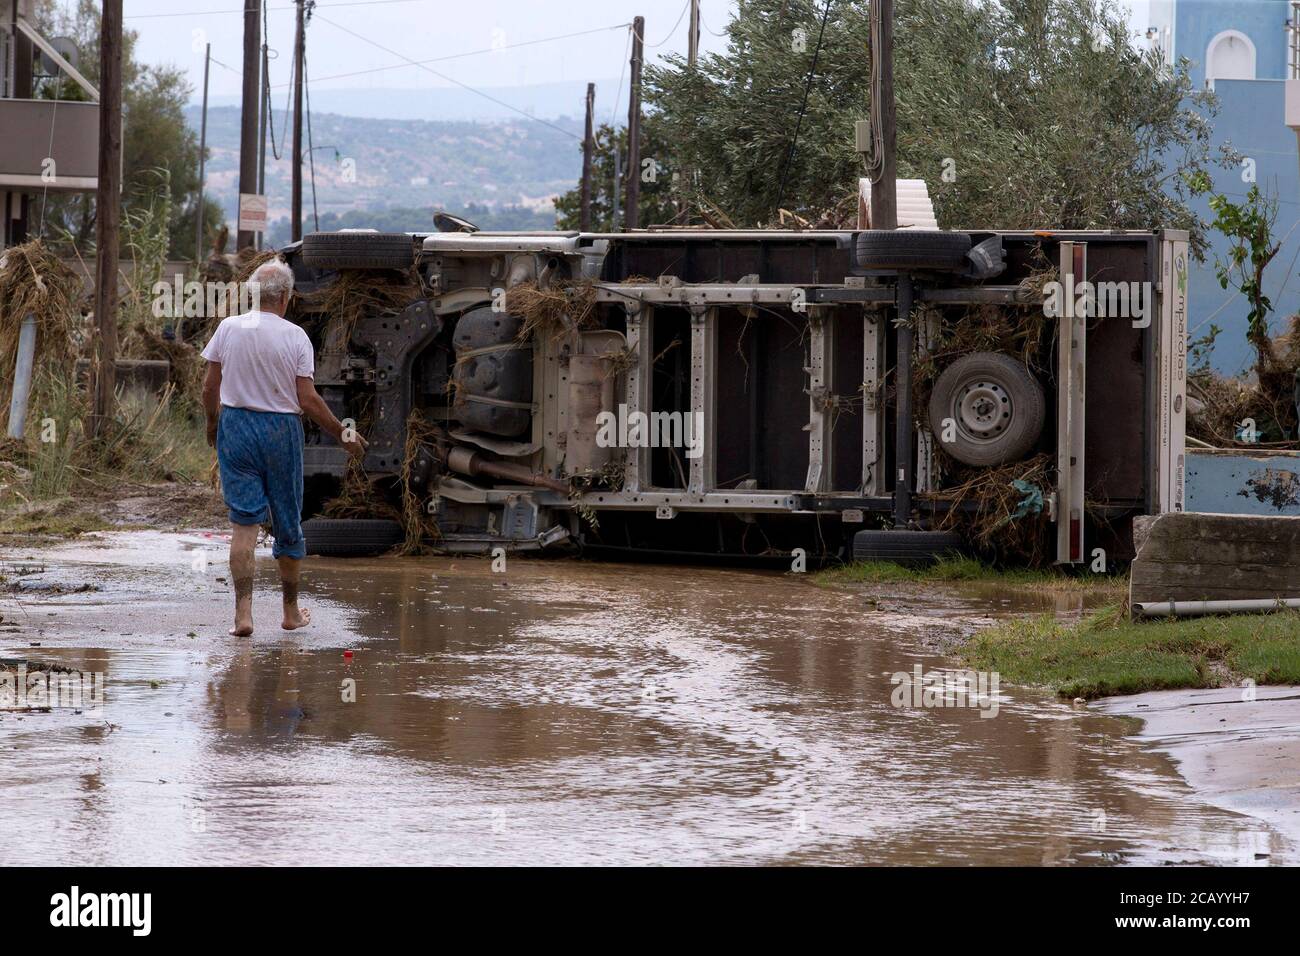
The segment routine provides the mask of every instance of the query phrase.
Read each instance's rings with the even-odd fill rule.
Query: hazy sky
[[[321,0],[308,30],[308,57],[314,88],[447,86],[451,83],[413,65],[329,80],[324,77],[401,64],[403,55],[414,61],[456,56],[428,66],[471,86],[517,86],[551,82],[616,78],[627,59],[627,29],[600,30],[629,22],[637,13],[646,18],[646,60],[656,59],[668,52],[686,52],[685,0]],[[172,62],[186,69],[197,91],[203,81],[203,39],[212,43],[212,57],[233,69],[212,66],[212,94],[238,95],[243,32],[241,0],[126,0],[126,26],[139,32],[139,57],[148,62]],[[280,55],[270,66],[273,85],[289,81],[295,6],[288,0],[267,0],[270,44]],[[702,0],[701,49],[723,48],[722,31],[736,0]],[[1135,9],[1135,26],[1145,15],[1148,0],[1127,0],[1126,7]],[[600,32],[542,44],[534,41],[588,30]],[[340,26],[390,49],[391,53],[345,32]]]
[[[569,81],[616,81],[627,61],[627,24],[638,13],[646,18],[647,61],[671,52],[686,52],[686,0],[320,0],[308,31],[308,58],[313,90],[335,88],[389,89],[449,86],[453,83],[422,68],[403,64],[402,57],[419,60],[447,57],[427,65],[444,77],[477,87],[514,86]],[[209,87],[215,98],[239,93],[243,17],[241,0],[125,0],[126,26],[139,32],[138,54],[145,62],[170,62],[185,68],[196,91],[202,86],[203,41],[211,42],[214,64]],[[279,54],[270,67],[272,83],[282,95],[289,80],[295,10],[290,0],[264,0],[268,7],[270,45]],[[735,0],[702,0],[701,49],[707,51],[724,48],[722,33]],[[1136,28],[1144,26],[1148,0],[1125,0]],[[547,39],[582,31],[597,31],[566,39]]]
[[[687,28],[683,0],[320,0],[308,29],[308,59],[313,89],[449,86],[450,82],[416,66],[401,66],[403,56],[415,60],[454,57],[427,65],[447,77],[478,87],[526,85],[561,81],[616,80],[627,59],[628,24],[638,14],[646,18],[647,61],[669,52],[685,53]],[[212,43],[212,57],[235,70],[214,66],[210,82],[213,96],[239,93],[243,19],[240,0],[125,0],[126,27],[139,32],[138,56],[146,62],[172,62],[187,69],[196,91],[202,84],[203,39]],[[295,10],[290,0],[267,0],[270,44],[280,55],[270,66],[273,87],[289,82]],[[725,42],[711,31],[722,32],[734,0],[702,0],[701,50],[721,49]],[[396,65],[400,67],[333,79],[326,77]],[[581,31],[596,31],[553,42],[534,42]],[[387,48],[390,52],[349,34],[347,30]]]

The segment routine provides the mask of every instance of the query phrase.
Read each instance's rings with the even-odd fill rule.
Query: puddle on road
[[[195,572],[188,557],[198,545],[172,536],[117,535],[36,554],[57,581],[94,580],[102,591],[25,599],[17,630],[0,630],[0,656],[38,659],[107,673],[104,713],[0,714],[0,804],[23,845],[0,844],[0,863],[442,863],[773,863],[1006,864],[1141,862],[1282,863],[1293,851],[1257,822],[1195,803],[1167,760],[1126,737],[1122,720],[1075,710],[1043,694],[1003,687],[994,719],[973,708],[897,709],[891,705],[893,672],[952,666],[926,649],[930,629],[1002,611],[1011,599],[942,598],[905,612],[896,599],[869,606],[864,592],[818,588],[803,578],[771,573],[512,559],[504,576],[477,559],[310,561],[304,600],[318,616],[306,632],[279,632],[273,565],[260,561],[256,635],[246,640],[225,635],[230,597],[223,563]]]

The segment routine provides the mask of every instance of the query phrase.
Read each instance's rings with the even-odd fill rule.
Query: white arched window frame
[[[1256,79],[1257,48],[1248,36],[1238,30],[1225,30],[1213,37],[1207,46],[1205,64],[1207,86],[1212,88],[1216,79]]]

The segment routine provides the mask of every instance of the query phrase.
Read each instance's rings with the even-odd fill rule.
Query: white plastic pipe
[[[1283,609],[1300,609],[1300,598],[1271,599],[1143,602],[1135,603],[1132,607],[1135,615],[1146,617],[1158,617],[1165,616],[1184,617],[1236,613],[1262,613]]]
[[[20,328],[8,425],[8,434],[10,438],[21,439],[24,433],[34,362],[37,326],[34,314],[28,313],[23,319]]]

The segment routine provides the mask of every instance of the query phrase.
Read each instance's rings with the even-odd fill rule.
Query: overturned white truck
[[[625,556],[658,554],[688,560],[743,557],[788,562],[798,548],[812,560],[850,557],[920,559],[963,546],[988,547],[990,537],[961,541],[963,511],[990,517],[982,501],[949,491],[980,486],[979,475],[1036,458],[1045,464],[1013,489],[1018,506],[983,528],[1037,521],[1046,559],[1066,564],[1122,562],[1132,555],[1132,518],[1182,509],[1187,237],[1182,232],[1088,231],[943,232],[650,230],[616,234],[475,232],[463,230],[427,234],[316,233],[286,251],[301,293],[296,315],[318,346],[317,387],[338,416],[353,420],[371,444],[362,466],[373,493],[420,509],[441,550],[468,551],[564,549]],[[374,552],[396,543],[405,532],[397,522],[319,517],[307,523],[310,550],[330,554]],[[309,513],[315,514],[339,492],[349,467],[345,453],[326,436],[312,433],[305,460]],[[385,296],[337,293],[385,282]]]

